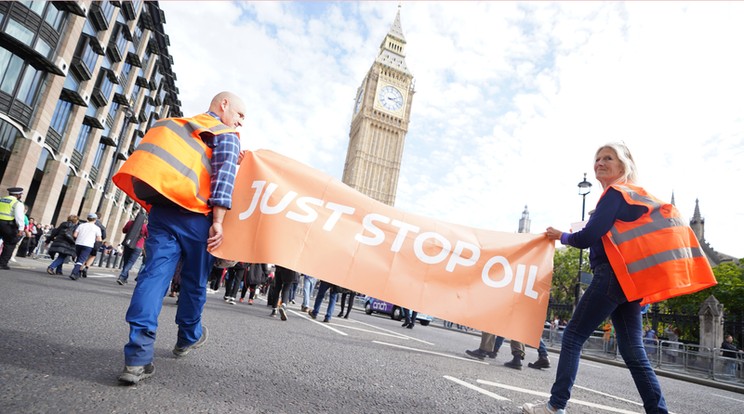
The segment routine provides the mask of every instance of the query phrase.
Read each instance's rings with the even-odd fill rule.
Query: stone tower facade
[[[405,60],[405,51],[406,41],[401,28],[399,7],[394,22],[381,44],[379,53],[357,91],[350,129],[349,142],[342,181],[351,187],[376,200],[389,205],[394,205],[406,133],[407,133],[414,90],[413,75],[409,72]]]
[[[531,221],[529,217],[529,214],[527,205],[525,205],[525,208],[519,221],[519,227],[518,232],[521,233],[529,233],[530,231],[530,225]]]

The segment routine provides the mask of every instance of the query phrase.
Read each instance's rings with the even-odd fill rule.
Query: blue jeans
[[[555,381],[551,390],[550,405],[554,408],[565,409],[577,374],[582,346],[598,326],[609,316],[615,328],[618,348],[631,374],[644,405],[645,413],[668,413],[667,406],[655,373],[651,367],[642,342],[642,325],[640,301],[628,302],[609,264],[602,264],[593,269],[594,278],[579,302],[571,320],[565,329]]]
[[[56,274],[62,274],[62,266],[64,263],[68,256],[69,255],[58,253],[57,256],[54,261],[50,264],[49,268],[50,268],[54,270]]]
[[[329,297],[329,303],[326,311],[325,318],[326,319],[330,320],[334,310],[337,297],[337,293],[332,289],[333,285],[325,282],[321,281],[317,295],[314,304],[313,310],[313,314],[316,315],[319,313],[320,307],[326,293],[330,288],[331,290]]]
[[[298,282],[292,282],[289,287],[289,302],[294,301],[294,300],[296,296],[296,291],[298,287]]]
[[[209,231],[212,221],[211,217],[187,211],[176,207],[156,205],[151,208],[148,226],[149,235],[145,248],[147,259],[140,271],[125,318],[130,326],[129,342],[124,347],[125,364],[129,366],[140,366],[152,363],[154,356],[154,345],[163,298],[167,293],[178,264],[182,260],[180,291],[175,321],[179,328],[176,346],[184,347],[195,343],[202,335],[201,317],[206,298],[206,284],[214,259],[206,250]]]
[[[302,307],[306,308],[310,308],[310,298],[315,286],[317,279],[310,276],[304,275],[303,288],[303,294]]]
[[[135,264],[141,255],[142,249],[138,248],[133,249],[125,246],[122,258],[122,261],[124,264],[119,277],[124,280],[127,280],[129,276],[129,272]]]
[[[548,352],[545,344],[542,338],[541,337],[539,344],[538,350],[538,354],[539,358],[547,359],[548,357]]]

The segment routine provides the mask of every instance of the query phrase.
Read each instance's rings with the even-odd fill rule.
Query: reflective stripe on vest
[[[203,139],[212,138],[224,133],[238,134],[235,130],[223,124],[217,119],[207,114],[202,114],[191,118],[170,118],[161,120],[155,123],[129,158],[114,177],[114,183],[128,195],[149,210],[151,206],[148,202],[157,202],[145,194],[140,194],[144,199],[140,199],[135,188],[136,182],[141,181],[145,183],[162,196],[188,210],[205,214],[211,211],[208,201],[210,196],[211,178],[211,158],[212,150],[204,143]]]
[[[631,199],[641,204],[645,205],[651,210],[648,214],[651,222],[621,233],[615,226],[610,231],[610,236],[615,245],[621,246],[624,243],[666,228],[686,228],[684,221],[679,217],[672,217],[668,218],[663,216],[660,210],[663,205],[650,197],[639,194],[631,188],[626,186],[616,186],[617,189],[621,189],[626,192]],[[636,273],[667,261],[697,257],[704,257],[704,253],[700,247],[680,247],[651,255],[630,263],[626,263],[629,273]]]
[[[15,221],[15,216],[13,210],[17,202],[19,202],[17,198],[13,196],[8,196],[0,198],[0,220],[5,221]]]
[[[701,290],[716,284],[712,271],[692,229],[686,225],[673,205],[663,203],[648,194],[640,187],[629,185],[613,185],[623,196],[627,204],[647,207],[648,211],[633,222],[616,221],[612,228],[602,239],[607,256],[628,300],[643,299],[642,304],[654,302]]]

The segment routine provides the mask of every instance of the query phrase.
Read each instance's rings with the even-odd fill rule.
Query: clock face
[[[380,104],[386,109],[392,111],[396,111],[403,107],[403,97],[400,91],[396,88],[392,86],[388,85],[380,89],[380,92],[378,98]]]

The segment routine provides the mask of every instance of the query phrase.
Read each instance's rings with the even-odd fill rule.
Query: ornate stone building
[[[121,161],[126,159],[149,126],[160,117],[181,116],[172,58],[168,52],[169,40],[164,30],[165,17],[157,2],[129,1],[66,1],[48,2],[33,1],[0,2],[0,192],[4,194],[7,187],[18,186],[25,188],[25,203],[29,208],[28,214],[42,224],[63,222],[69,214],[85,215],[97,210],[112,236],[110,241],[116,243],[121,236],[120,227],[133,212],[133,202],[110,183],[110,177]]]
[[[696,202],[693,216],[690,221],[690,225],[699,241],[702,248],[711,266],[715,266],[723,262],[738,260],[732,256],[725,254],[716,251],[705,238],[705,221],[700,212],[699,205],[699,200],[696,199]],[[672,204],[674,204],[673,197],[672,198]]]
[[[379,54],[358,89],[350,129],[350,138],[342,180],[346,184],[376,200],[389,205],[394,205],[405,138],[408,129],[412,100],[414,92],[413,77],[406,66],[405,57],[406,40],[400,27],[400,6],[393,24],[380,46]]]

